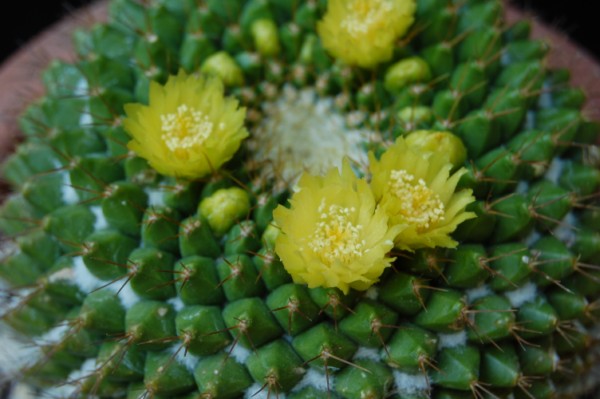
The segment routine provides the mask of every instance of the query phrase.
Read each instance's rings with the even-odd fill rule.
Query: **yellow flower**
[[[459,223],[476,216],[472,212],[465,212],[465,207],[475,200],[471,190],[466,189],[455,193],[456,186],[461,176],[467,171],[463,168],[451,175],[452,165],[447,158],[438,154],[423,154],[417,149],[408,146],[404,138],[400,138],[378,160],[370,153],[370,170],[372,175],[371,186],[380,206],[387,212],[391,225],[399,225],[403,228],[395,239],[395,246],[402,250],[413,250],[425,247],[454,247],[458,244],[450,236]]]
[[[414,20],[414,15],[416,8],[415,0],[330,0],[326,13],[322,20],[318,22],[317,30],[325,48],[335,57],[350,65],[356,65],[366,68],[371,68],[382,62],[387,61],[392,57],[395,40],[404,35]]]
[[[188,178],[201,178],[219,169],[221,165],[230,159],[238,149],[242,140],[249,135],[244,126],[245,108],[238,108],[238,100],[224,96],[224,86],[218,78],[188,75],[181,71],[178,75],[170,77],[164,86],[151,81],[149,97],[149,105],[137,104],[125,104],[126,118],[123,126],[133,139],[128,144],[128,148],[147,161],[154,169],[165,175]]]
[[[375,282],[394,259],[386,256],[393,247],[393,239],[399,231],[399,227],[388,228],[388,218],[383,210],[376,207],[376,202],[366,180],[356,178],[347,160],[343,163],[341,175],[337,168],[333,168],[323,177],[304,174],[298,184],[299,190],[295,192],[290,200],[291,208],[280,206],[274,211],[274,219],[281,231],[276,240],[275,250],[295,282],[308,284],[309,287],[336,287],[347,293],[349,289],[366,290]]]

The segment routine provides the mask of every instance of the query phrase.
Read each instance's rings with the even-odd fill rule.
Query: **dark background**
[[[2,35],[0,39],[0,60],[4,59],[36,33],[40,31],[69,12],[69,10],[90,2],[90,0],[19,0],[10,3],[11,11],[6,11],[8,7],[0,15],[0,27]],[[595,2],[588,0],[551,1],[547,0],[511,0],[516,4],[531,11],[564,33],[569,35],[600,59],[600,25],[596,12],[590,8]],[[8,25],[15,24],[14,28]]]

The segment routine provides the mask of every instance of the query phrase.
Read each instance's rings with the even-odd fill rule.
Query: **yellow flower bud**
[[[464,164],[467,156],[467,150],[459,137],[447,131],[439,131],[419,130],[411,133],[405,136],[406,144],[411,148],[421,153],[424,157],[428,158],[433,155],[444,158],[456,168]]]

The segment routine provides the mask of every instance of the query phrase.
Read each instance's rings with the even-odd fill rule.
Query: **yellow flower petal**
[[[454,247],[458,244],[449,236],[459,224],[475,216],[472,212],[465,212],[465,207],[475,200],[470,189],[455,192],[460,177],[467,171],[463,168],[450,175],[453,165],[448,162],[448,158],[436,153],[421,153],[418,147],[410,147],[403,138],[399,138],[377,161],[373,154],[369,154],[372,178],[371,186],[377,200],[389,216],[391,225],[404,226],[394,241],[397,248],[404,250],[413,250],[425,247]]]
[[[415,0],[330,0],[324,17],[317,25],[317,30],[325,48],[335,57],[350,65],[356,65],[366,68],[371,68],[382,62],[389,60],[392,56],[395,42],[398,38],[404,35],[414,20],[414,15],[416,8]]]
[[[347,293],[350,288],[365,290],[378,280],[381,275],[394,259],[386,256],[393,246],[393,239],[399,231],[399,227],[388,228],[388,218],[383,210],[377,207],[372,193],[366,181],[355,176],[347,160],[345,160],[341,174],[335,167],[324,177],[303,174],[298,184],[299,190],[295,192],[290,200],[290,208],[279,206],[274,212],[274,219],[281,231],[275,243],[275,251],[296,283],[306,283],[310,287],[336,287]]]
[[[236,153],[242,140],[249,135],[244,127],[245,109],[238,107],[238,100],[224,96],[224,86],[218,78],[207,78],[180,73],[170,77],[164,86],[152,81],[150,86],[149,97],[149,105],[135,104],[127,104],[124,108],[127,116],[123,126],[133,139],[128,144],[128,148],[147,161],[154,169],[165,175],[188,178],[200,178],[217,170]]]

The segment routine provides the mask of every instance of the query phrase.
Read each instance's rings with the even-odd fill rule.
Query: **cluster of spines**
[[[62,321],[68,331],[55,343],[39,346],[44,354],[36,369],[47,379],[63,378],[94,355],[97,362],[79,382],[81,392],[96,392],[106,396],[123,396],[124,382],[144,381],[130,385],[131,395],[172,396],[203,386],[214,397],[236,397],[254,382],[273,395],[293,389],[309,366],[324,370],[329,388],[346,398],[367,391],[375,398],[389,393],[411,398],[406,392],[388,392],[402,374],[427,377],[426,387],[411,397],[428,397],[431,386],[436,398],[493,397],[512,391],[524,397],[551,397],[552,379],[559,383],[565,370],[584,370],[587,360],[582,351],[592,343],[585,327],[596,319],[598,287],[597,252],[597,210],[592,206],[600,175],[579,153],[596,139],[596,126],[580,117],[581,92],[567,87],[564,71],[547,74],[539,60],[547,49],[542,42],[529,41],[526,23],[501,31],[501,9],[498,2],[476,2],[463,6],[447,3],[432,17],[439,0],[420,3],[424,24],[415,26],[416,37],[404,53],[419,46],[434,78],[396,89],[360,70],[335,66],[317,46],[310,55],[301,51],[309,36],[322,4],[302,3],[279,33],[285,46],[279,62],[270,65],[250,48],[244,19],[263,12],[266,2],[254,1],[243,13],[238,1],[212,2],[200,9],[185,1],[147,6],[126,0],[112,3],[113,23],[75,37],[82,61],[75,65],[55,64],[44,74],[48,96],[28,111],[21,124],[29,139],[7,163],[4,175],[19,192],[4,204],[2,226],[20,248],[2,264],[2,277],[21,290],[22,300],[3,317],[17,329],[38,336]],[[161,80],[181,67],[193,71],[218,47],[234,55],[249,84],[261,79],[276,85],[257,84],[258,96],[248,98],[251,106],[273,97],[280,83],[314,84],[322,95],[347,94],[339,109],[369,111],[372,125],[382,132],[383,142],[416,127],[450,129],[462,137],[474,161],[462,184],[474,188],[480,201],[472,206],[480,217],[461,226],[456,237],[469,244],[447,253],[425,250],[388,273],[380,286],[363,297],[294,285],[261,238],[277,199],[255,200],[251,216],[232,227],[222,245],[195,211],[198,202],[221,188],[249,179],[242,171],[206,182],[188,183],[163,179],[125,149],[128,138],[120,126],[120,110],[125,102],[145,100],[149,80]],[[87,270],[114,289],[83,292],[68,281],[80,256]],[[126,309],[114,292],[128,284],[142,300]],[[532,281],[537,288],[535,300],[519,303],[517,289]],[[180,362],[181,351],[202,357],[193,376]],[[436,341],[464,331],[469,344],[445,347]],[[250,349],[246,368],[235,361],[235,346]],[[562,170],[561,178],[539,181],[553,163]],[[353,359],[358,348],[374,348],[376,356]],[[282,14],[291,14],[293,6],[278,0],[273,7]],[[176,295],[185,306],[181,311],[167,301]],[[429,117],[416,119],[418,107],[429,107]],[[319,393],[308,388],[294,395],[308,398]],[[181,27],[187,10],[192,10],[185,35]],[[539,180],[518,192],[518,181]],[[301,54],[313,62],[307,67],[297,60]],[[95,231],[101,221],[111,229]],[[572,158],[558,164],[556,157]],[[261,185],[247,191],[265,191]],[[281,358],[294,364],[281,366]]]

